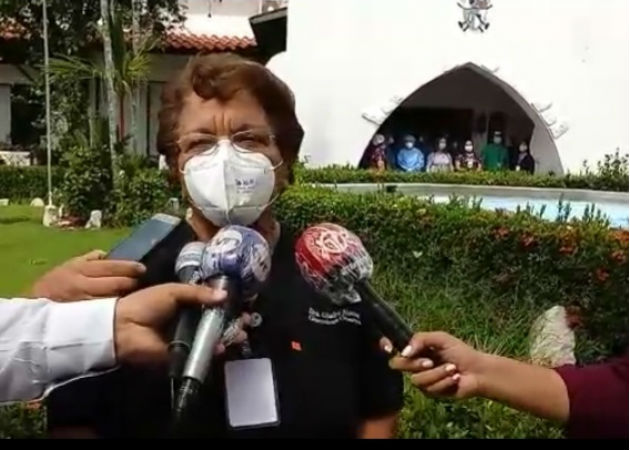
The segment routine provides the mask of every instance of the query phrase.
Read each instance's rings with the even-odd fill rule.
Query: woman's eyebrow
[[[233,134],[254,129],[265,129],[269,128],[266,125],[262,124],[260,124],[242,123],[241,125],[233,130],[232,131]]]

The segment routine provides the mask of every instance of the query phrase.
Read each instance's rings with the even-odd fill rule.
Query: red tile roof
[[[194,33],[186,29],[182,30],[176,30],[168,32],[165,39],[165,46],[167,49],[180,50],[191,50],[213,52],[211,51],[242,50],[252,48],[256,46],[256,42],[254,38],[247,37],[210,35]]]
[[[178,29],[167,32],[164,42],[164,46],[167,50],[180,51],[202,51],[206,52],[221,51],[233,51],[249,49],[256,47],[256,42],[254,38],[243,36],[225,36],[194,33],[186,29]],[[18,25],[5,22],[6,23],[0,23],[0,40],[15,40],[25,38],[25,31]]]

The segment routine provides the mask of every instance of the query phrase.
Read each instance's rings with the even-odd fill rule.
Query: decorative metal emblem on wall
[[[466,0],[462,3],[458,3],[458,6],[463,10],[463,21],[458,22],[461,29],[465,32],[470,30],[472,31],[485,32],[490,27],[490,23],[488,19],[488,12],[493,6],[491,0]]]

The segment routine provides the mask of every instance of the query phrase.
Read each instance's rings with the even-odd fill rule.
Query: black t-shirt
[[[402,406],[402,379],[400,374],[389,369],[386,356],[378,347],[379,333],[371,324],[361,304],[339,308],[314,292],[302,279],[293,257],[293,240],[283,234],[274,252],[270,279],[250,309],[256,326],[248,330],[253,357],[267,357],[271,359],[276,382],[280,417],[280,425],[246,430],[232,430],[227,427],[224,400],[223,361],[240,358],[240,352],[234,349],[213,364],[212,377],[205,387],[202,401],[187,432],[190,437],[355,437],[361,421],[397,412]],[[48,401],[48,428],[89,426],[101,437],[166,437],[170,419],[170,382],[164,370],[124,367],[107,375],[77,381],[53,392]],[[162,277],[152,276],[152,283],[173,281],[172,263],[162,264]],[[170,250],[174,261],[183,243],[177,242]]]

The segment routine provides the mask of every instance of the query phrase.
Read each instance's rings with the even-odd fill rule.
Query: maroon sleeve
[[[605,363],[583,367],[567,366],[556,369],[566,384],[570,403],[570,414],[567,430],[569,438],[623,438],[628,439],[628,398],[629,392],[628,373],[628,352],[625,356],[611,360]]]

